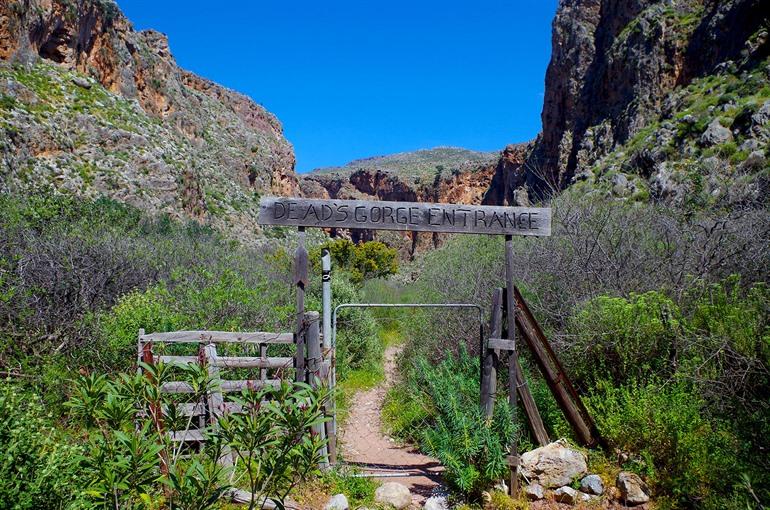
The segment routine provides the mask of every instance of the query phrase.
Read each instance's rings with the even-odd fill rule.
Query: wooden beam
[[[321,389],[324,385],[323,362],[320,335],[320,318],[318,312],[313,311],[305,313],[305,323],[307,354],[307,360],[306,364],[307,372],[307,383],[315,389]],[[322,447],[320,469],[328,469],[329,465],[328,443]],[[326,431],[323,423],[312,426],[312,432],[325,440],[326,438]]]
[[[293,279],[296,290],[296,325],[294,339],[296,349],[294,362],[295,374],[295,379],[298,383],[306,380],[305,365],[305,329],[304,325],[305,303],[305,294],[308,281],[308,255],[305,245],[305,229],[301,225],[298,229],[298,242],[295,254],[295,258]]]
[[[202,331],[175,331],[177,332],[142,334],[139,338],[141,342],[170,343],[218,343],[275,344],[289,344],[293,342],[293,333],[251,332]]]
[[[260,201],[259,224],[306,227],[435,232],[475,234],[495,234],[537,236],[549,236],[551,232],[551,208],[545,208],[462,205],[415,202],[396,202],[331,199],[327,200],[275,197],[263,197]]]
[[[578,440],[582,445],[591,447],[603,443],[598,430],[544,334],[519,291],[515,288],[515,295],[519,312],[516,318],[519,329],[558,404],[574,431]]]
[[[513,241],[511,235],[505,235],[505,248],[506,308],[507,334],[509,340],[515,344],[516,321],[513,272],[514,264]],[[517,396],[518,390],[517,386],[518,354],[515,348],[509,354],[508,376],[509,380],[509,403],[513,414],[514,424],[516,424]],[[518,462],[510,465],[510,492],[512,497],[517,497],[519,492],[518,469]],[[518,433],[515,433],[509,449],[511,458],[518,459]]]
[[[481,404],[482,410],[488,419],[492,418],[494,411],[495,396],[497,389],[496,383],[499,360],[499,352],[487,345],[483,351],[481,390]],[[493,290],[492,299],[492,304],[489,329],[491,335],[497,337],[501,336],[502,330],[502,313],[503,291],[500,287]]]

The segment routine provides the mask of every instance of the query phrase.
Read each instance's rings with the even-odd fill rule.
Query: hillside
[[[561,189],[583,180],[589,189],[599,189],[617,196],[682,201],[693,192],[714,196],[730,195],[735,203],[767,194],[757,191],[766,187],[767,118],[770,105],[769,37],[770,3],[757,0],[675,0],[667,2],[643,0],[618,4],[610,0],[571,0],[561,2],[553,26],[553,52],[546,76],[545,98],[542,113],[543,128],[525,162],[526,171],[510,178],[504,193],[510,201],[513,190],[525,184],[541,192],[548,188]]]
[[[79,2],[34,0],[3,2],[0,6],[0,148],[2,155],[0,186],[5,193],[55,191],[91,198],[110,197],[152,213],[163,212],[179,218],[192,218],[247,242],[254,239],[258,198],[263,194],[291,195],[297,191],[293,152],[276,117],[249,98],[179,68],[170,51],[166,36],[153,30],[136,31],[111,0],[90,0]]]

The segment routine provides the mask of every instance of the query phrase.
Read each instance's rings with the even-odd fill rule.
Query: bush
[[[677,338],[682,334],[681,315],[675,303],[661,293],[652,291],[644,294],[631,294],[628,299],[605,296],[599,296],[586,303],[570,321],[569,331],[572,335],[572,341],[566,351],[565,359],[569,360],[569,373],[586,387],[592,387],[598,380],[608,377],[617,384],[629,380],[640,380],[651,374],[663,374],[671,371],[670,360],[676,358]]]
[[[51,417],[46,415],[38,396],[20,389],[8,381],[4,381],[0,386],[0,466],[0,510],[12,510],[63,509],[75,500],[79,474],[76,469],[76,458],[81,452],[78,447],[68,445],[50,423]]]
[[[624,466],[646,476],[659,496],[671,496],[674,506],[690,506],[698,502],[722,496],[731,489],[736,473],[746,466],[738,456],[736,439],[726,427],[708,418],[704,413],[704,403],[696,391],[686,383],[674,380],[663,383],[657,379],[646,384],[632,383],[617,387],[613,381],[600,381],[588,398],[586,403],[602,435],[611,447],[630,456]]]
[[[360,283],[368,279],[384,277],[398,273],[398,251],[394,248],[390,248],[380,241],[369,241],[358,244],[346,239],[333,239],[322,244],[311,253],[311,257],[315,260],[319,260],[322,249],[328,249],[335,267],[341,268],[349,272],[353,282]]]
[[[515,431],[509,407],[500,401],[495,407],[495,416],[490,421],[482,414],[479,404],[478,363],[463,350],[458,357],[450,356],[437,366],[424,359],[418,360],[411,372],[411,383],[420,389],[426,415],[414,411],[415,400],[408,402],[401,410],[407,409],[415,420],[411,425],[420,425],[404,434],[418,438],[423,449],[440,460],[445,469],[444,477],[451,486],[465,496],[475,499],[480,498],[482,491],[487,490],[509,472],[506,457],[509,446],[514,437]],[[395,415],[394,402],[391,399],[389,416]],[[402,427],[409,422],[403,421]]]

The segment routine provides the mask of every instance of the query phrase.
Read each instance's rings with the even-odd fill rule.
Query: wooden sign
[[[296,198],[263,197],[260,202],[258,223],[264,225],[299,226],[311,227],[436,232],[476,234],[497,234],[551,236],[551,208],[458,205],[450,204],[346,200],[324,200]]]

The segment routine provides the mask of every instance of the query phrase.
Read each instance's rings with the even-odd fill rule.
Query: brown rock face
[[[715,66],[724,61],[738,58],[748,37],[759,29],[770,14],[770,1],[756,0],[562,0],[553,23],[552,55],[546,76],[545,100],[542,112],[543,129],[526,161],[526,179],[529,186],[539,191],[552,187],[560,189],[570,184],[573,177],[645,127],[659,112],[664,99],[677,85],[685,85],[695,78],[713,72]]]
[[[424,154],[432,151],[420,151],[351,163],[347,169],[323,172],[315,172],[301,176],[300,185],[303,197],[324,198],[470,204],[480,204],[489,188],[496,170],[494,155],[475,155],[470,162],[464,154],[469,151],[450,149],[433,149],[434,154]],[[349,232],[332,232],[333,236],[348,236],[355,242],[378,239],[398,248],[404,257],[413,257],[417,252],[439,246],[445,237],[441,234],[406,232],[391,232],[355,231]],[[415,163],[416,159],[425,160],[429,155],[436,159],[428,166]],[[457,151],[446,154],[436,155],[439,151]],[[407,163],[392,163],[396,158]]]
[[[23,101],[27,95],[32,103],[50,105],[54,115],[71,115],[72,102],[60,103],[55,93],[58,87],[67,95],[71,92],[62,82],[65,70],[95,79],[95,87],[102,87],[127,102],[121,108],[130,110],[132,101],[157,124],[153,127],[137,120],[137,126],[114,123],[88,131],[84,126],[93,119],[81,119],[76,124],[85,131],[81,138],[102,140],[90,151],[60,145],[53,122],[30,117],[28,126],[22,125],[18,112],[6,117],[13,127],[25,133],[26,139],[11,139],[5,146],[20,157],[58,156],[57,166],[92,164],[101,171],[105,164],[97,158],[108,151],[108,140],[125,138],[130,130],[152,148],[134,152],[136,144],[129,146],[122,157],[138,175],[142,168],[161,169],[155,181],[163,181],[164,195],[156,200],[163,210],[167,209],[170,190],[176,190],[172,209],[202,221],[233,223],[244,236],[255,229],[255,198],[262,194],[295,195],[298,190],[293,149],[283,136],[282,126],[275,116],[247,97],[179,68],[171,54],[166,36],[153,30],[136,31],[112,0],[12,0],[0,2],[0,56],[3,75],[9,77],[0,86],[0,91]],[[13,176],[17,165],[25,164],[11,160],[5,171],[4,187],[12,188],[21,181]],[[132,196],[132,183],[126,182],[122,194],[103,193],[131,203],[143,203],[142,199]],[[24,72],[48,83],[33,91],[16,77]],[[98,116],[97,107],[104,107],[105,101],[100,100],[79,113]],[[153,199],[152,185],[144,182],[145,191]],[[41,62],[56,63],[55,67],[40,67]],[[94,186],[99,187],[101,174],[96,174]],[[128,174],[127,181],[141,180]],[[78,79],[87,87],[86,77]]]

